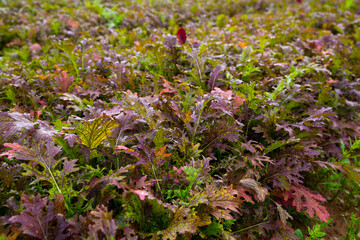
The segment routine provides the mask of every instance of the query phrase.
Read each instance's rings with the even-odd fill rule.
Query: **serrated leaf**
[[[355,167],[350,165],[345,164],[341,166],[343,167],[343,168],[346,172],[346,177],[350,179],[351,180],[352,180],[357,183],[360,184],[360,169],[359,169]]]
[[[284,200],[287,201],[289,197],[293,199],[292,205],[295,207],[298,212],[301,212],[302,210],[306,210],[310,217],[314,218],[315,213],[316,213],[318,218],[323,222],[327,222],[330,217],[330,215],[327,211],[325,207],[319,204],[321,203],[318,202],[323,202],[327,200],[319,194],[315,194],[311,192],[311,190],[301,185],[297,184],[293,184],[288,192],[286,192],[284,196]]]
[[[35,137],[36,140],[47,140],[52,139],[53,135],[57,133],[57,130],[53,129],[47,122],[38,120],[39,121],[33,121],[30,115],[25,113],[14,112],[8,113],[10,112],[0,112],[0,131],[1,135],[4,140],[8,140],[13,138],[16,136],[20,139],[25,136],[29,136]]]
[[[276,161],[275,165],[271,165],[269,169],[269,173],[268,174],[272,176],[268,179],[272,179],[272,183],[274,187],[276,187],[284,189],[289,189],[291,183],[301,184],[302,182],[303,176],[300,172],[307,172],[312,168],[310,164],[306,162],[301,161],[297,158],[294,156],[293,158],[289,158],[287,159],[283,158],[277,161]]]
[[[6,188],[9,188],[13,183],[17,174],[22,171],[21,167],[19,165],[15,165],[13,166],[8,164],[4,162],[0,167],[0,179]]]
[[[76,142],[78,141],[79,137],[75,134],[65,134],[64,140],[67,140],[70,147],[73,148]]]
[[[54,205],[56,212],[60,213],[64,213],[65,211],[65,205],[64,198],[63,194],[57,194],[55,199],[54,200]]]
[[[65,220],[65,218],[63,215],[54,213],[54,205],[51,201],[47,206],[48,198],[41,198],[40,194],[39,194],[31,199],[25,194],[21,195],[21,199],[25,208],[19,215],[12,216],[9,220],[10,224],[18,223],[22,224],[18,230],[27,235],[41,239],[50,239],[63,240],[68,238],[71,234],[65,232],[69,225]],[[50,232],[49,229],[53,229]]]
[[[283,141],[276,141],[270,145],[270,146],[266,148],[268,149],[265,149],[264,154],[266,154],[275,150],[276,149],[277,149],[283,146],[297,142],[298,142],[298,140],[293,138],[290,138],[290,139]]]
[[[240,199],[241,197],[245,199],[244,200],[249,202],[253,204],[255,204],[255,203],[252,199],[250,195],[249,195],[244,191],[246,190],[242,188],[238,188],[237,191],[237,195]]]
[[[33,143],[31,148],[29,149],[17,143],[5,143],[4,146],[13,149],[1,154],[0,155],[1,156],[7,155],[8,158],[16,158],[22,160],[26,160],[35,162],[43,167],[49,171],[51,171],[58,162],[54,158],[60,151],[62,147],[56,147],[53,141],[48,140],[47,142],[41,142]]]
[[[70,161],[66,159],[63,164],[63,171],[65,175],[70,174],[68,173],[74,172],[78,170],[80,169],[78,168],[74,168],[75,166],[76,161],[77,163],[77,159],[71,160]]]
[[[101,231],[107,238],[108,239],[115,239],[116,235],[117,226],[114,219],[112,217],[112,211],[108,212],[107,207],[103,206],[97,206],[94,210],[90,212],[92,224],[90,225],[89,226],[89,236],[94,236],[94,238],[89,238],[92,239],[99,239],[98,236],[98,232]]]
[[[239,182],[243,187],[249,190],[252,190],[257,195],[255,195],[258,200],[263,202],[268,194],[268,190],[260,185],[261,184],[253,179],[241,179]]]
[[[197,232],[196,223],[196,219],[194,215],[190,215],[190,209],[183,207],[179,207],[175,212],[172,218],[171,219],[167,229],[158,232],[157,235],[162,235],[162,239],[165,240],[174,240],[177,238],[178,234],[193,233]]]
[[[204,203],[206,207],[210,207],[209,213],[218,219],[223,218],[227,220],[234,219],[231,215],[231,211],[235,212],[239,212],[238,208],[242,201],[236,197],[239,191],[232,189],[232,185],[228,188],[223,187],[220,189],[217,188],[215,184],[212,184],[207,186],[203,192],[199,192],[192,194],[193,196],[189,198],[189,206],[194,207]]]
[[[2,138],[7,139],[11,138],[14,134],[21,132],[22,129],[29,130],[33,129],[37,122],[33,122],[29,114],[24,114],[17,112],[10,113],[6,112],[1,112],[0,115],[0,131],[2,134]]]
[[[55,79],[57,84],[59,85],[60,89],[63,93],[67,93],[68,91],[69,86],[70,86],[74,79],[74,76],[69,76],[65,69],[63,72],[60,68],[58,68],[55,73],[55,75],[54,79]]]
[[[122,182],[122,180],[126,177],[121,175],[124,173],[126,173],[131,166],[132,165],[129,165],[125,167],[122,167],[118,170],[116,172],[112,173],[111,172],[104,176],[100,178],[98,178],[91,180],[89,185],[93,188],[94,187],[98,184],[100,183],[104,183],[106,185],[114,185],[121,189],[125,190],[126,188],[125,183]]]
[[[83,144],[91,149],[94,149],[98,147],[102,142],[104,140],[111,134],[111,130],[119,126],[119,124],[114,120],[110,117],[105,114],[102,115],[102,116],[90,121],[85,122],[84,125],[83,129],[78,129],[76,130],[80,137],[82,144]]]
[[[218,85],[216,81],[222,77],[222,74],[220,74],[225,68],[225,66],[220,64],[214,68],[210,74],[210,80],[208,82],[208,90],[211,91]]]
[[[177,39],[178,38],[172,35],[169,34],[165,36],[165,41],[163,43],[167,48],[171,50],[172,49],[176,46]]]
[[[228,188],[223,187],[219,189],[214,185],[216,184],[212,184],[207,187],[206,188],[204,193],[207,199],[208,203],[216,207],[220,207],[226,209],[228,209],[235,212],[238,212],[239,203],[240,203],[238,199],[234,196],[237,194],[237,191],[231,188],[233,187],[231,186]]]
[[[209,206],[205,204],[200,204],[196,209],[196,218],[197,220],[196,225],[199,227],[211,224],[212,220],[211,222],[212,217],[210,214],[211,210],[212,212],[212,207]]]
[[[293,219],[293,217],[285,210],[281,207],[281,205],[275,202],[277,209],[279,213],[280,219],[283,224],[286,224],[286,222],[288,218]]]

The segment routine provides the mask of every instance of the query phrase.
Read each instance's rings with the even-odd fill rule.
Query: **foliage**
[[[64,1],[2,0],[0,4],[0,144],[0,238],[19,239],[294,239],[319,239],[324,237],[331,217],[324,202],[341,204],[349,209],[357,209],[360,198],[360,91],[360,29],[358,0],[302,1],[185,0],[177,1],[152,0],[146,1],[84,0]],[[358,216],[353,214],[348,218],[346,239],[358,237]],[[304,235],[296,224],[309,231]]]
[[[346,236],[342,239],[348,240],[349,239],[355,239],[359,237],[360,237],[360,230],[359,226],[360,222],[360,218],[356,216],[356,214],[355,213],[351,213],[350,220],[350,222],[347,226],[346,232]]]
[[[297,236],[301,239],[312,240],[317,239],[321,240],[325,239],[320,237],[323,237],[327,234],[321,231],[322,225],[323,224],[316,224],[312,227],[314,228],[310,228],[308,225],[308,230],[309,236],[305,238],[304,238],[303,234],[300,229],[297,229],[296,233],[294,234]]]

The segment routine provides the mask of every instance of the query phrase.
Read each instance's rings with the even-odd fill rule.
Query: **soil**
[[[346,237],[346,229],[347,225],[345,221],[345,218],[348,222],[350,220],[350,216],[352,212],[357,213],[357,217],[359,215],[360,211],[359,207],[357,207],[347,208],[345,203],[343,203],[334,201],[332,202],[327,202],[324,204],[332,219],[333,219],[330,224],[328,228],[324,228],[323,230],[326,234],[325,239],[342,239],[342,237]]]
[[[352,212],[359,216],[360,214],[360,207],[346,207],[346,203],[333,201],[327,201],[324,205],[330,214],[332,220],[328,226],[321,228],[322,233],[323,232],[327,234],[322,239],[329,240],[342,240],[346,235],[347,225],[345,221],[350,221],[350,216]],[[308,236],[308,231],[307,226],[312,228],[314,224],[310,223],[307,225],[299,221],[294,218],[291,222],[293,229],[300,229],[304,235],[304,236]],[[355,238],[350,240],[356,240]]]
[[[350,216],[351,212],[347,213],[344,209],[344,208],[343,204],[334,201],[332,202],[327,202],[324,204],[332,219],[333,219],[330,224],[328,228],[324,228],[323,230],[326,234],[326,239],[341,239],[341,238],[346,236],[346,224],[344,218],[348,218]]]

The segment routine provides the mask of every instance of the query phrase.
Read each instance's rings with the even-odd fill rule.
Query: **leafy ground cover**
[[[355,0],[303,1],[185,0],[174,1],[156,0],[139,1],[61,0],[1,0],[0,5],[0,72],[1,102],[0,125],[1,138],[0,195],[0,239],[337,239],[360,239],[360,154],[360,2]]]

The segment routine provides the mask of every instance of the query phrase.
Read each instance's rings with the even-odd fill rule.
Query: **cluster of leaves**
[[[0,90],[1,102],[0,125],[1,143],[0,190],[0,233],[13,239],[297,239],[294,224],[303,218],[316,222],[328,222],[331,217],[323,204],[328,196],[334,201],[349,196],[354,208],[359,200],[360,164],[358,160],[360,145],[360,42],[359,1],[330,0],[320,4],[314,0],[295,1],[191,0],[174,1],[154,0],[145,1],[85,0],[62,1],[4,0],[0,4]],[[311,236],[322,237],[324,233],[317,234],[315,226]]]

